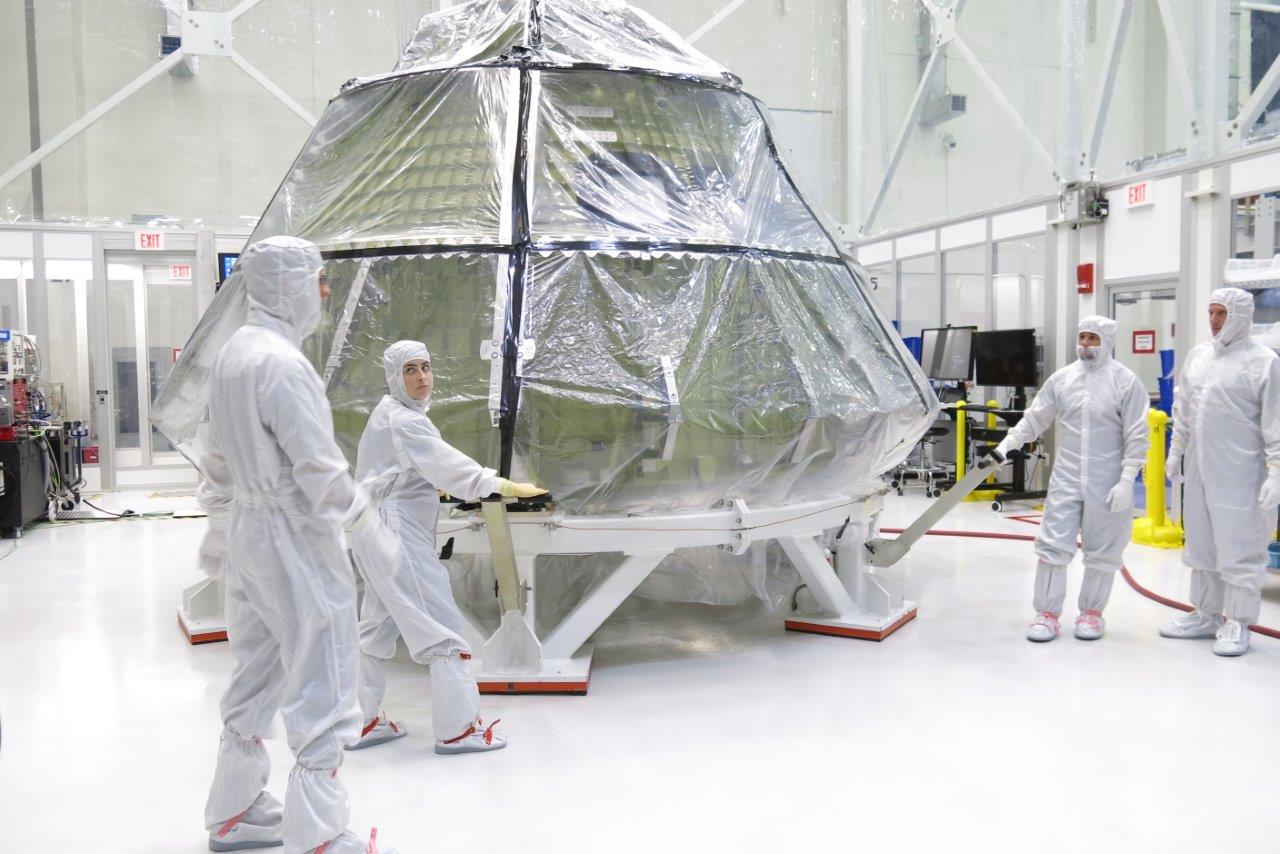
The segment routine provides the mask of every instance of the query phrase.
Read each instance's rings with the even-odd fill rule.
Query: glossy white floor
[[[1116,582],[1105,640],[1034,645],[1025,641],[1033,560],[1027,543],[928,538],[897,572],[920,603],[920,617],[882,644],[783,633],[780,617],[630,604],[597,635],[597,659],[589,697],[488,698],[512,740],[508,750],[483,756],[439,757],[432,754],[426,674],[405,660],[392,666],[388,707],[411,728],[409,739],[349,756],[342,773],[353,798],[353,828],[414,852],[766,851],[1207,852],[1279,850],[1280,641],[1255,636],[1254,652],[1236,661],[1212,657],[1209,641],[1163,641],[1155,632],[1173,613]],[[191,563],[203,520],[157,520],[47,527],[31,532],[0,566],[0,851],[174,854],[206,850],[201,815],[218,733],[217,701],[231,667],[226,644],[190,648],[174,623],[177,592],[197,577]],[[1128,561],[1140,581],[1182,599],[1187,584],[1176,554],[1133,546]],[[942,527],[1031,532],[979,505],[966,505]],[[182,507],[192,501],[119,494],[104,498],[114,508]],[[271,743],[272,789],[281,796],[290,759],[282,739]],[[1280,580],[1269,582],[1262,622],[1280,627]],[[905,521],[924,501],[894,498],[887,523]]]

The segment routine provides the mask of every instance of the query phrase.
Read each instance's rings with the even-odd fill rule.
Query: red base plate
[[[785,620],[785,629],[793,631],[841,637],[881,641],[898,629],[917,616],[917,609],[912,609],[904,614],[897,620],[883,629],[879,630],[864,629],[809,622],[802,620]]]
[[[478,689],[480,694],[537,694],[560,695],[587,695],[589,681],[572,682],[509,681],[511,682],[478,682]]]
[[[196,645],[227,640],[227,632],[224,630],[218,630],[212,631],[191,633],[187,628],[179,616],[178,623],[184,634],[192,645]]]

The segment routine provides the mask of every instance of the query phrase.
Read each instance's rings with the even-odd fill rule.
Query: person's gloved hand
[[[1165,470],[1166,476],[1171,483],[1176,484],[1183,482],[1184,478],[1182,470],[1182,465],[1183,453],[1179,451],[1171,451],[1165,465]]]
[[[355,553],[361,567],[367,575],[379,574],[385,577],[394,575],[399,568],[401,553],[399,540],[383,523],[371,502],[354,518],[346,526],[348,544]]]
[[[995,452],[999,457],[1002,462],[1007,462],[1011,452],[1020,450],[1021,445],[1015,445],[1014,440],[1007,436],[995,447]]]
[[[530,483],[518,483],[498,476],[495,480],[495,489],[502,497],[517,498],[529,498],[546,494],[547,490]]]
[[[1274,511],[1280,504],[1280,472],[1273,471],[1264,482],[1259,494],[1258,505],[1263,510]]]
[[[223,576],[229,543],[229,518],[223,513],[210,513],[207,518],[208,527],[199,547],[198,556],[198,566],[207,575],[214,577]]]
[[[1134,503],[1133,487],[1138,471],[1136,467],[1125,466],[1119,480],[1108,493],[1106,500],[1107,508],[1114,513],[1123,513],[1131,511]]]

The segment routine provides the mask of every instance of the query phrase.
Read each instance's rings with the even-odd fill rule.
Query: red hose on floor
[[[1035,541],[1035,536],[1006,533],[962,531],[935,529],[926,532],[929,536],[1027,541]],[[1121,572],[1122,576],[1133,590],[1143,596],[1166,606],[1186,612],[1194,610],[1191,605],[1167,598],[1144,587],[1135,580],[1127,568],[1122,567]],[[1280,640],[1280,630],[1260,625],[1251,625],[1249,630]],[[1028,517],[1009,516],[1008,518],[1029,524],[1038,525],[1037,521]],[[880,533],[900,534],[905,530],[901,528],[881,528]]]

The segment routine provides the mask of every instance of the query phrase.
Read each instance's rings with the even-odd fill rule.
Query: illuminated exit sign
[[[1128,208],[1135,208],[1142,207],[1153,204],[1153,200],[1151,196],[1151,186],[1149,181],[1142,182],[1129,185],[1125,188],[1127,205]]]
[[[170,267],[170,278],[174,280],[183,281],[190,281],[192,278],[192,265],[188,264],[172,264]]]
[[[135,249],[141,251],[161,251],[165,249],[164,232],[160,231],[137,231],[135,234]]]

